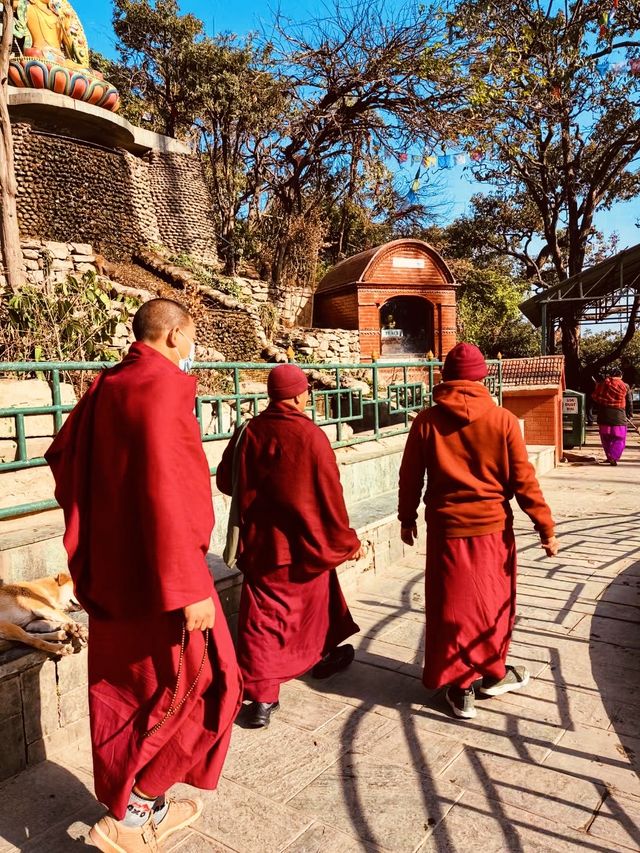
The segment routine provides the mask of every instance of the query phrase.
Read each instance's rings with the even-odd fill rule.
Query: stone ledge
[[[176,139],[158,134],[134,125],[121,116],[99,107],[48,90],[26,89],[8,86],[10,118],[14,121],[28,121],[36,126],[48,124],[45,119],[55,121],[56,125],[70,123],[77,137],[97,144],[121,148],[138,154],[153,150],[169,153],[189,154],[190,150],[185,144]]]

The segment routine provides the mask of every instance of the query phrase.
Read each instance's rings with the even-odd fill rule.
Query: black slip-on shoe
[[[345,669],[352,663],[355,657],[355,652],[354,647],[350,644],[345,644],[332,649],[322,660],[313,667],[312,672],[312,677],[319,679],[325,679],[336,673]]]
[[[267,703],[254,701],[248,708],[245,717],[245,723],[248,727],[255,728],[267,727],[270,722],[271,715],[280,708],[279,702]]]

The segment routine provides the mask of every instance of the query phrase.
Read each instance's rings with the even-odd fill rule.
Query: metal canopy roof
[[[520,304],[519,309],[537,328],[561,317],[570,305],[577,307],[583,306],[583,322],[597,322],[628,319],[635,292],[640,291],[640,243],[564,281],[549,288]]]

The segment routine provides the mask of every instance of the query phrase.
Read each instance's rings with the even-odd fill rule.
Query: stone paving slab
[[[424,649],[424,544],[377,575],[364,576],[346,595],[362,630],[355,640],[356,660],[349,670],[319,683],[306,676],[282,687],[281,709],[266,732],[235,728],[229,757],[218,792],[204,792],[205,810],[197,825],[175,836],[165,853],[353,853],[357,851],[412,853],[465,853],[469,850],[566,853],[640,850],[640,449],[635,435],[620,466],[563,466],[545,477],[542,486],[557,518],[562,549],[556,560],[545,560],[527,519],[516,511],[519,552],[519,599],[511,660],[528,666],[533,678],[523,691],[478,703],[478,718],[465,722],[453,719],[440,691],[425,691],[420,680]],[[79,721],[80,741],[0,786],[0,853],[19,850],[58,853],[83,849],[88,829],[103,810],[92,797],[91,758],[86,721]]]

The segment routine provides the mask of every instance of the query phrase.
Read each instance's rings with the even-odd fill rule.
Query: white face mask
[[[181,335],[190,343],[190,348],[188,356],[185,358],[180,357],[180,350],[176,347],[178,349],[179,361],[178,363],[179,369],[186,373],[190,371],[195,360],[196,350],[195,343],[188,338],[181,330],[178,330]]]

